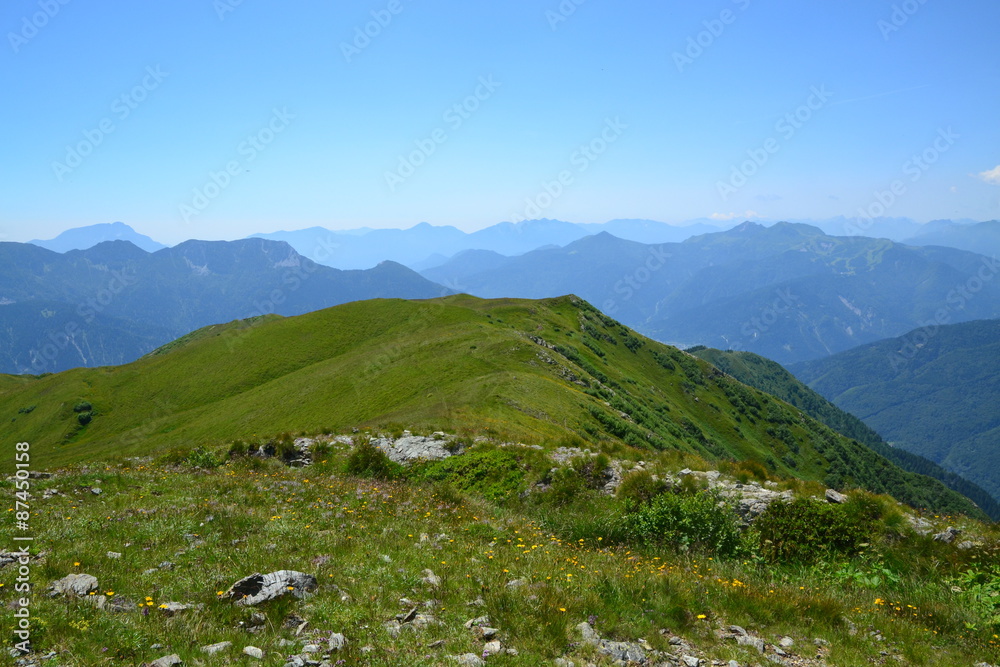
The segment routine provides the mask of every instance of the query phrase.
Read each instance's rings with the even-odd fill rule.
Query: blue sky
[[[167,244],[188,238],[233,239],[254,233],[321,225],[334,229],[450,224],[469,231],[520,217],[548,217],[580,222],[641,217],[673,222],[699,218],[818,219],[867,211],[916,218],[1000,218],[1000,51],[996,38],[1000,5],[992,0],[871,0],[658,2],[525,0],[497,3],[420,0],[382,0],[342,3],[295,0],[178,0],[162,3],[9,0],[0,7],[0,83],[5,140],[0,168],[0,240],[52,238],[65,228],[121,220]]]

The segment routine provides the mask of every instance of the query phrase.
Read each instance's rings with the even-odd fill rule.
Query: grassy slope
[[[778,363],[749,352],[729,351],[701,347],[688,350],[742,382],[780,398],[837,431],[864,444],[909,472],[933,477],[957,492],[973,500],[994,520],[1000,519],[1000,504],[984,489],[926,459],[906,451],[889,446],[880,435],[855,416],[841,409],[805,385]]]
[[[346,430],[353,426],[394,424],[500,435],[532,442],[550,442],[576,433],[612,448],[624,442],[680,451],[708,459],[752,459],[766,464],[773,472],[842,487],[854,485],[907,498],[916,504],[954,511],[963,499],[936,482],[924,478],[917,489],[896,466],[783,403],[740,384],[707,364],[675,349],[642,339],[574,297],[537,301],[505,300],[487,301],[461,296],[428,301],[381,300],[353,303],[293,318],[224,325],[205,330],[167,351],[121,367],[75,370],[42,378],[0,377],[0,420],[9,425],[9,438],[32,442],[35,465],[55,466],[107,457],[118,457],[289,431]],[[91,403],[98,414],[81,430],[72,409],[82,400]],[[560,347],[562,353],[539,346],[529,335]],[[970,502],[960,509],[977,514]],[[570,381],[581,377],[588,387]]]

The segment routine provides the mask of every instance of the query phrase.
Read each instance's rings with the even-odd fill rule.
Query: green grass
[[[669,450],[697,461],[756,461],[775,474],[924,499],[927,508],[955,508],[977,515],[978,509],[932,479],[905,477],[896,466],[778,400],[747,387],[688,354],[640,337],[573,296],[547,300],[487,300],[457,296],[427,301],[379,300],[353,303],[292,318],[266,318],[206,328],[133,363],[118,367],[81,369],[40,377],[0,376],[0,419],[10,440],[31,442],[34,465],[44,467],[204,446],[284,432],[348,431],[353,427],[400,424],[419,429],[444,428],[458,433],[503,434],[529,443],[578,438],[601,450],[641,457],[643,451]],[[82,425],[72,408],[83,401],[92,404],[92,420]],[[12,470],[10,461],[0,461],[0,470]]]
[[[977,660],[998,661],[997,638],[981,614],[950,586],[957,576],[997,560],[997,529],[963,518],[963,528],[985,543],[978,550],[964,551],[879,524],[862,554],[829,558],[814,566],[766,562],[755,552],[727,558],[710,550],[677,551],[673,545],[645,545],[616,530],[625,502],[582,488],[569,504],[551,503],[546,492],[489,499],[410,468],[403,480],[383,481],[344,475],[350,448],[334,443],[311,468],[289,469],[278,460],[237,459],[209,471],[144,461],[75,465],[46,480],[33,480],[32,548],[44,555],[32,562],[32,638],[39,652],[58,651],[62,666],[135,665],[176,651],[187,663],[230,664],[247,644],[266,650],[265,665],[281,665],[294,649],[279,647],[280,640],[324,642],[329,632],[343,632],[350,643],[337,657],[352,665],[439,665],[446,655],[482,651],[482,642],[461,624],[484,613],[518,655],[490,658],[496,665],[539,665],[560,656],[606,666],[610,662],[579,642],[573,627],[589,618],[603,637],[633,641],[643,638],[656,648],[671,651],[669,635],[681,636],[712,659],[751,661],[755,657],[713,631],[737,623],[771,641],[790,634],[800,655],[814,655],[813,638],[830,641],[829,665],[867,665],[884,649],[914,665],[971,664]],[[249,573],[296,569],[316,576],[321,586],[309,599],[283,598],[258,608],[267,620],[260,634],[250,634],[238,627],[253,613],[219,599],[218,593]],[[111,613],[96,610],[90,601],[47,598],[43,590],[52,581],[77,571],[98,577],[101,596],[141,604],[146,611]],[[440,624],[391,638],[382,624],[408,609],[401,597],[420,603],[431,601]],[[535,450],[479,445],[457,458],[510,450],[527,478],[540,476],[552,462],[535,457]],[[15,600],[16,571],[9,566],[0,571],[0,604]],[[170,600],[204,607],[169,619],[158,608]],[[224,640],[235,644],[225,655],[205,659],[198,647]],[[654,472],[662,475],[672,467],[669,452],[645,457]],[[302,638],[282,626],[292,613],[310,622]],[[431,588],[421,580],[427,568],[442,578],[441,588]],[[13,503],[14,485],[6,480],[0,490]],[[878,580],[848,574],[891,571]],[[0,533],[7,545],[13,532],[6,521]],[[62,494],[41,501],[44,489],[58,489]],[[10,633],[11,614],[7,614],[1,631]],[[508,588],[513,579],[523,579],[525,586]],[[467,606],[480,598],[484,607]]]

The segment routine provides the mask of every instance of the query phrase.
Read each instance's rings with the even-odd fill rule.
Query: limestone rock
[[[253,606],[279,597],[287,594],[291,594],[298,598],[304,597],[305,593],[315,590],[318,584],[316,578],[312,575],[290,570],[281,570],[264,575],[256,573],[238,581],[223,595],[221,599],[235,600],[235,604],[242,606]]]
[[[183,660],[176,654],[171,654],[157,659],[150,663],[150,667],[170,667],[183,664]]]
[[[70,574],[63,578],[56,581],[51,584],[51,595],[54,597],[61,595],[85,597],[92,592],[96,592],[98,588],[98,580],[90,574]]]
[[[244,654],[250,657],[261,661],[264,657],[264,651],[258,647],[252,646],[246,646],[243,650]]]
[[[951,526],[949,526],[946,530],[933,536],[933,540],[943,542],[950,545],[961,533],[961,531]]]
[[[848,498],[846,495],[840,493],[833,489],[827,489],[825,493],[825,497],[828,503],[841,504],[847,502]]]
[[[232,646],[232,642],[228,641],[221,642],[201,647],[201,651],[209,655],[214,655],[228,649]]]
[[[380,449],[394,462],[404,464],[420,459],[427,460],[440,460],[450,456],[454,453],[448,449],[449,440],[444,433],[436,433],[430,437],[407,435],[395,440],[385,437],[372,439],[371,444]]]

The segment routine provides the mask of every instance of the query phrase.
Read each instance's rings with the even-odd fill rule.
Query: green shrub
[[[646,470],[637,470],[625,475],[617,491],[617,496],[624,504],[626,511],[635,511],[650,504],[654,498],[668,491],[668,485],[662,480],[654,480],[650,472]]]
[[[253,447],[248,443],[242,440],[236,440],[231,444],[226,457],[231,460],[249,456],[253,452]]]
[[[84,411],[77,414],[77,419],[80,426],[85,426],[91,422],[93,417],[94,413],[90,411]]]
[[[213,469],[219,466],[220,462],[213,451],[208,450],[200,446],[190,452],[185,461],[191,467],[206,469]]]
[[[486,449],[469,451],[464,454],[428,464],[422,470],[423,476],[429,480],[446,482],[455,489],[480,495],[490,500],[497,502],[516,497],[525,489],[525,477],[524,470],[518,461],[511,453],[498,449]]]
[[[92,407],[91,403],[85,401],[81,401],[76,404],[73,409],[75,413],[79,413],[91,411]]]
[[[587,455],[573,458],[571,461],[571,467],[574,473],[581,478],[585,488],[596,489],[603,487],[605,483],[604,471],[609,467],[609,461],[607,456],[602,454],[595,457]]]
[[[867,543],[876,527],[875,522],[863,514],[859,515],[858,508],[845,505],[835,505],[799,498],[787,503],[775,502],[755,521],[754,526],[760,535],[760,549],[762,557],[772,562],[812,563],[824,557],[836,554],[852,556],[859,552],[861,544]]]
[[[370,440],[365,439],[356,446],[346,460],[345,471],[349,475],[385,480],[399,479],[403,477],[405,471],[401,465],[392,461],[382,450],[372,444]]]
[[[624,516],[625,531],[631,539],[652,546],[673,546],[681,551],[694,550],[728,556],[738,553],[741,549],[741,538],[735,514],[727,505],[722,504],[718,495],[713,493],[697,493],[692,495],[667,493],[655,497],[649,504]]]

